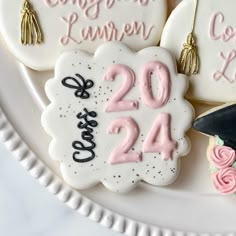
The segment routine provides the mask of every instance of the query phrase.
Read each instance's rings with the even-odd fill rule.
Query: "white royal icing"
[[[133,50],[139,50],[145,47],[155,45],[159,42],[166,19],[167,13],[167,0],[161,0],[87,0],[45,0],[29,1],[36,13],[43,33],[44,42],[42,44],[33,46],[22,46],[20,40],[20,17],[23,1],[7,0],[0,0],[0,30],[11,52],[22,62],[29,67],[38,70],[43,70],[52,69],[58,56],[65,50],[72,49],[81,49],[93,52],[105,41],[121,40],[130,46]]]
[[[194,31],[198,48],[200,61],[200,70],[199,74],[191,76],[190,81],[190,88],[187,96],[192,99],[213,103],[236,101],[236,68],[236,52],[235,48],[236,44],[236,16],[235,12],[236,2],[235,0],[216,0],[212,1],[202,0],[198,0],[199,3],[197,11],[196,22]],[[187,36],[191,31],[196,0],[185,0],[178,5],[169,18],[162,35],[161,46],[169,49],[178,60],[182,48]]]
[[[51,102],[42,114],[42,124],[46,131],[52,138],[49,150],[52,159],[60,162],[62,175],[67,183],[73,187],[79,189],[89,188],[101,182],[111,191],[124,192],[130,190],[136,186],[139,181],[143,180],[148,183],[161,186],[172,183],[177,177],[179,170],[179,157],[188,154],[191,145],[184,133],[190,128],[193,115],[193,110],[190,104],[185,100],[184,95],[188,86],[188,81],[184,75],[177,74],[176,65],[171,55],[164,49],[157,47],[149,47],[136,53],[120,42],[110,42],[99,47],[93,56],[81,50],[68,51],[61,55],[56,64],[55,71],[55,77],[46,83],[46,93]],[[88,117],[98,123],[89,124],[90,132],[93,136],[92,142],[88,142],[82,137],[87,128],[78,127],[79,122],[86,123],[84,119],[79,119],[75,116],[80,112],[85,113],[83,108],[97,113],[97,117]],[[91,151],[79,151],[72,145],[76,141],[80,141],[85,146],[94,146]],[[115,95],[124,92],[128,87],[128,92],[116,103]],[[73,156],[83,161],[91,156],[92,150],[95,156],[86,162],[75,162]],[[126,154],[121,151],[126,149],[128,145],[131,145]],[[80,78],[84,77],[84,84]],[[77,147],[82,145],[77,143]],[[83,84],[87,86],[78,86]]]

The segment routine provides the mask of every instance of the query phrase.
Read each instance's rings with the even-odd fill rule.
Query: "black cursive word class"
[[[79,141],[75,141],[72,143],[72,147],[76,150],[73,154],[73,160],[77,162],[82,163],[88,162],[94,159],[95,157],[94,149],[96,145],[94,141],[93,128],[97,127],[98,125],[97,121],[96,120],[90,118],[94,118],[97,117],[97,113],[93,111],[90,112],[85,108],[83,109],[84,113],[78,113],[77,118],[82,121],[80,121],[77,126],[80,129],[84,129],[81,134],[81,139],[87,143],[85,145],[84,142]]]

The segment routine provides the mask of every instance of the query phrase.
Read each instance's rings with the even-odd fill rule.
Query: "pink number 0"
[[[165,105],[168,101],[170,96],[171,84],[169,71],[167,67],[162,63],[157,61],[153,61],[146,64],[145,64],[141,70],[139,85],[141,96],[141,98],[144,104],[152,108],[159,108]],[[151,74],[152,72],[156,72],[158,77],[159,83],[158,96],[155,100],[151,91]]]
[[[133,162],[138,162],[142,160],[142,154],[140,153],[132,152],[128,152],[136,142],[139,135],[139,128],[137,124],[132,118],[128,117],[123,117],[115,120],[111,123],[107,131],[111,134],[118,134],[120,131],[120,129],[124,128],[127,130],[127,134],[125,140],[113,150],[108,160],[109,164],[115,164]]]
[[[104,80],[110,81],[114,81],[117,75],[122,75],[124,79],[124,82],[120,88],[113,96],[109,101],[106,106],[105,109],[106,112],[125,111],[130,110],[134,110],[138,109],[138,101],[122,101],[122,100],[126,94],[130,91],[135,82],[135,77],[134,73],[131,68],[127,66],[119,64],[115,64],[111,66],[110,66],[108,70],[105,75]]]

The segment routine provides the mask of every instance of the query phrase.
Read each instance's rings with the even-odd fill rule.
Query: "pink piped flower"
[[[210,155],[212,165],[219,169],[223,169],[232,166],[236,159],[236,152],[232,148],[225,146],[221,146],[217,145],[211,150]]]
[[[228,195],[232,194],[236,192],[236,169],[231,167],[227,167],[229,168],[222,169],[217,172],[212,174],[211,177],[213,183],[215,187],[220,193],[224,195]]]

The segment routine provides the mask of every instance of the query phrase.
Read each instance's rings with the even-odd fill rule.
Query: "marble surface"
[[[0,235],[5,236],[14,236],[18,235],[31,236],[76,236],[80,235],[87,236],[117,236],[121,235],[99,225],[80,215],[59,201],[56,197],[51,194],[35,180],[29,175],[6,149],[4,145],[0,142],[0,223]]]

